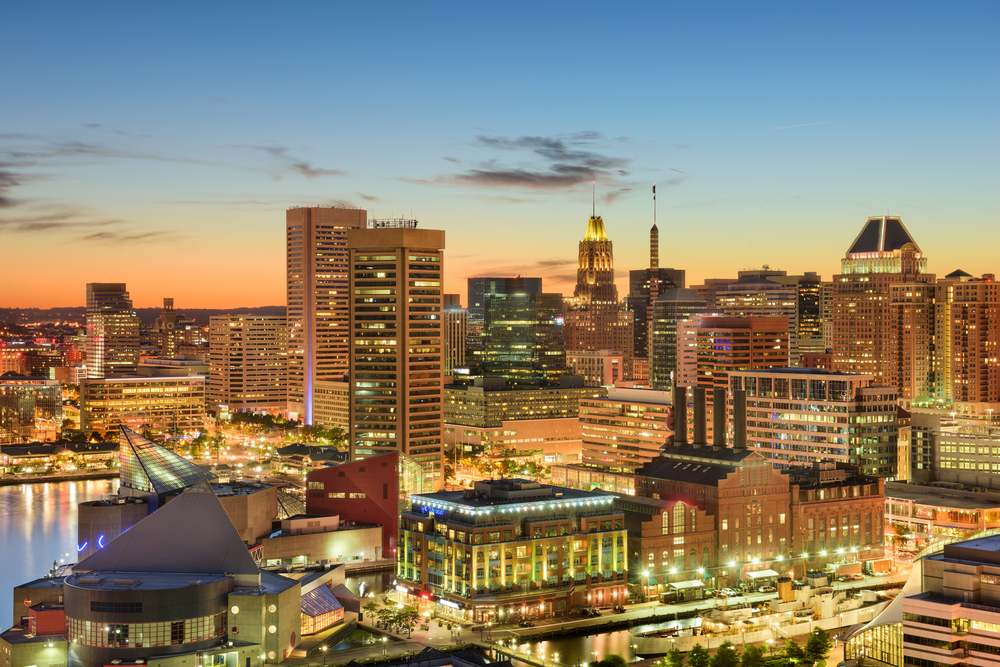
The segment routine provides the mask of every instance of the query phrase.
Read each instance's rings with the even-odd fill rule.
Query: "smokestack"
[[[741,450],[745,449],[747,444],[746,423],[746,390],[736,390],[733,392],[734,398],[734,413],[733,417],[734,431],[733,447],[737,450]]]
[[[720,387],[713,388],[713,444],[717,447],[727,447],[726,422],[726,411],[727,389]]]
[[[686,387],[675,385],[673,389],[674,431],[675,429],[674,439],[675,445],[680,446],[686,444],[687,440],[687,422],[686,417],[687,410]]]
[[[706,391],[704,386],[695,386],[693,391],[694,395],[693,400],[694,405],[693,414],[693,440],[692,445],[696,448],[706,444],[706,429],[707,425],[706,420]]]

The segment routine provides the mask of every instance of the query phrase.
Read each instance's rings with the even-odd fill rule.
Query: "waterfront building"
[[[566,616],[582,607],[607,607],[627,601],[626,571],[628,547],[623,513],[613,507],[614,496],[556,487],[519,479],[477,481],[472,490],[412,495],[410,508],[401,514],[398,572],[399,585],[413,596],[432,595],[439,605],[453,609],[472,622],[512,623],[523,620]]]
[[[135,311],[125,283],[88,283],[86,287],[86,298],[87,366],[89,378],[101,378],[108,375],[135,372],[139,358],[139,335],[140,321]]]
[[[204,427],[206,418],[205,405],[206,378],[199,375],[176,377],[151,375],[147,376],[125,376],[83,379],[80,386],[81,428],[86,434],[116,432],[122,424],[134,429],[166,433],[192,433]]]
[[[24,473],[69,471],[90,468],[111,468],[118,457],[118,444],[114,442],[91,443],[86,441],[74,442],[59,441],[54,443],[32,443],[20,445],[4,445],[0,451],[0,474],[13,475]]]
[[[934,284],[935,275],[927,273],[927,260],[899,217],[879,216],[869,218],[841,261],[841,273],[833,277],[833,349],[835,370],[872,375],[877,384],[884,385],[897,380],[896,387],[903,393],[911,390],[899,385],[897,366],[909,357],[912,362],[920,352],[911,345],[918,340],[899,328],[899,319],[893,320],[892,285]],[[917,304],[915,308],[924,309],[925,305]]]
[[[483,350],[486,297],[490,295],[523,294],[536,294],[542,292],[542,278],[516,276],[518,277],[468,277],[467,287],[468,331],[466,349],[466,363],[478,363]]]
[[[582,425],[584,465],[593,466],[612,472],[634,472],[648,462],[657,458],[671,433],[670,424],[673,415],[670,392],[641,389],[609,388],[606,397],[580,399],[580,421]]]
[[[947,543],[916,561],[909,579],[900,592],[886,608],[868,624],[850,629],[844,636],[844,656],[847,661],[891,667],[920,667],[954,665],[966,665],[970,667],[989,667],[996,664],[1000,651],[1000,536],[991,535],[954,543]]]
[[[480,359],[485,372],[490,376],[503,377],[526,384],[545,384],[557,382],[559,377],[569,372],[566,362],[566,349],[563,334],[563,303],[561,294],[534,293],[528,294],[491,294],[485,296],[483,339],[483,348]]]
[[[289,417],[310,425],[314,424],[313,407],[316,380],[342,381],[348,371],[349,343],[348,308],[349,304],[347,230],[366,228],[367,212],[363,209],[324,207],[294,207],[286,211],[288,398]]]
[[[565,345],[567,351],[588,350],[621,350],[625,356],[625,378],[631,379],[631,361],[633,357],[633,327],[632,316],[619,301],[614,279],[613,245],[606,232],[602,218],[595,215],[589,219],[585,235],[579,244],[577,282],[573,297],[567,300],[567,309],[565,323]]]
[[[468,309],[462,308],[457,294],[445,294],[444,298],[443,311],[443,330],[444,358],[445,362],[443,371],[443,375],[452,375],[454,368],[466,366],[466,349],[468,334]]]
[[[584,377],[584,385],[593,387],[606,386],[612,386],[623,380],[624,353],[614,350],[595,350],[593,351],[573,351],[566,353],[566,363],[572,373]]]
[[[679,368],[678,350],[681,340],[679,334],[679,323],[707,312],[707,302],[691,289],[675,288],[666,291],[654,301],[649,359],[650,373],[650,389],[665,390],[671,389]]]
[[[287,409],[288,394],[287,377],[287,320],[283,316],[237,315],[211,316],[209,328],[210,377],[207,389],[209,410],[215,411],[224,405],[230,413],[242,411],[283,415]]]
[[[941,539],[967,538],[974,534],[987,530],[1000,529],[1000,501],[995,492],[967,490],[921,484],[906,484],[898,482],[887,482],[885,494],[885,524],[887,537],[891,538],[894,533],[893,526],[899,522],[909,529],[914,546],[919,549]]]
[[[896,392],[894,388],[872,386],[872,375],[851,374],[807,368],[772,368],[764,370],[729,372],[729,391],[745,390],[747,397],[747,445],[758,451],[775,466],[784,468],[811,464],[815,461],[837,461],[859,466],[864,474],[892,478],[898,475],[897,448],[898,434]],[[728,408],[729,421],[733,419],[733,405]]]
[[[437,489],[443,481],[443,449],[441,440],[443,391],[442,384],[442,290],[445,232],[436,230],[419,230],[415,220],[372,221],[370,228],[347,230],[350,276],[350,356],[351,414],[349,442],[352,460],[397,451],[419,461]]]
[[[58,436],[63,418],[62,389],[58,381],[44,377],[17,375],[0,376],[0,444],[17,444],[30,442],[46,435],[51,440]]]

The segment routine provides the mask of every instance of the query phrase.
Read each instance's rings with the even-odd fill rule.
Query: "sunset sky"
[[[572,292],[577,249],[591,211],[591,182],[596,180],[597,208],[614,243],[620,297],[627,291],[627,270],[648,266],[648,230],[652,221],[651,184],[657,182],[662,265],[686,269],[689,285],[765,264],[791,272],[818,271],[828,280],[868,215],[899,214],[939,276],[961,267],[973,275],[1000,271],[1000,2],[619,3],[547,2],[458,3],[252,2],[30,2],[2,0],[0,18],[0,307],[83,306],[86,282],[125,281],[140,308],[174,297],[178,308],[284,305],[284,216],[288,205],[344,203],[364,207],[375,217],[412,215],[425,227],[447,230],[446,291],[465,294],[468,275],[541,275],[547,291]]]

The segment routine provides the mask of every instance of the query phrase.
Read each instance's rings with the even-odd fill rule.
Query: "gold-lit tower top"
[[[583,241],[607,241],[608,239],[604,226],[602,217],[589,217],[587,228],[587,230]]]

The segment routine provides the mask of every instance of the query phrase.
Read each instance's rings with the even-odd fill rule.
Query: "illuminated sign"
[[[449,600],[443,599],[438,599],[438,603],[456,610],[460,609],[460,605],[456,603]]]
[[[421,505],[420,510],[422,514],[430,514],[441,517],[445,517],[445,510],[432,508],[425,505]]]

